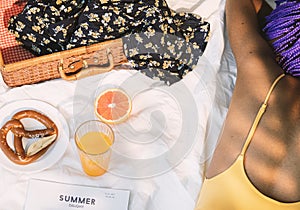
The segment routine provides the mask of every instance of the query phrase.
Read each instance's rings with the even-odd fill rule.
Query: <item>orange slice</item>
[[[132,106],[130,97],[123,90],[116,88],[111,88],[113,89],[108,89],[103,92],[99,95],[95,101],[95,112],[97,116],[100,120],[110,124],[117,124],[123,122],[129,117],[131,110]]]

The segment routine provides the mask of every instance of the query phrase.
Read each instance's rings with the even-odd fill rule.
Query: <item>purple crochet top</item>
[[[300,77],[300,0],[276,0],[276,7],[269,16],[266,17],[266,25],[263,29],[266,35],[269,40],[275,40],[272,45],[275,52],[278,56],[278,63],[283,69],[286,73],[296,77]]]

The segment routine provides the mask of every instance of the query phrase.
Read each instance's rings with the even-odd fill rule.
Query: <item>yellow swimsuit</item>
[[[259,110],[247,137],[241,153],[233,164],[225,171],[211,178],[205,179],[202,188],[195,210],[300,210],[300,201],[298,202],[286,203],[277,201],[261,193],[251,182],[248,178],[244,166],[244,155],[253,136],[259,122],[266,108],[271,93],[277,83],[284,75],[280,75],[273,83],[264,102]]]

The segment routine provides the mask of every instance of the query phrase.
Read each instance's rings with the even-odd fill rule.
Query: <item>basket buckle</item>
[[[113,69],[114,65],[113,56],[109,48],[107,48],[106,50],[107,60],[108,58],[108,63],[104,65],[94,65],[96,64],[91,65],[89,64],[89,60],[83,59],[82,58],[79,60],[72,63],[67,67],[72,70],[70,71],[73,72],[77,72],[75,73],[66,73],[66,72],[63,67],[63,60],[62,58],[58,68],[61,77],[65,80],[76,80],[90,76],[99,74],[107,72]]]

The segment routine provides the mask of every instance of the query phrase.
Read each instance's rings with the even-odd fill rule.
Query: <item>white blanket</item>
[[[73,184],[78,184],[119,189],[127,189],[131,191],[129,210],[193,210],[201,186],[205,166],[211,156],[216,144],[223,120],[226,114],[235,80],[235,64],[228,44],[224,19],[224,12],[225,0],[167,0],[169,6],[177,11],[191,12],[204,17],[211,25],[211,34],[207,47],[196,68],[179,82],[169,87],[159,81],[155,81],[143,75],[136,71],[114,70],[108,73],[72,82],[65,81],[58,79],[37,84],[24,86],[16,88],[7,88],[2,80],[0,88],[0,106],[13,101],[19,100],[32,99],[44,101],[55,107],[67,121],[69,134],[68,144],[61,158],[42,171],[31,173],[25,173],[21,171],[12,171],[7,169],[0,164],[0,210],[23,210],[25,202],[28,180],[34,178]],[[111,172],[99,177],[89,177],[83,173],[80,164],[74,145],[74,129],[83,121],[94,118],[90,109],[93,105],[93,100],[99,91],[107,87],[120,87],[127,91],[133,98],[133,109],[130,117],[126,123],[114,126],[116,137],[116,149],[131,160],[125,161],[121,156],[116,158]],[[141,164],[136,164],[135,160],[146,160]]]

